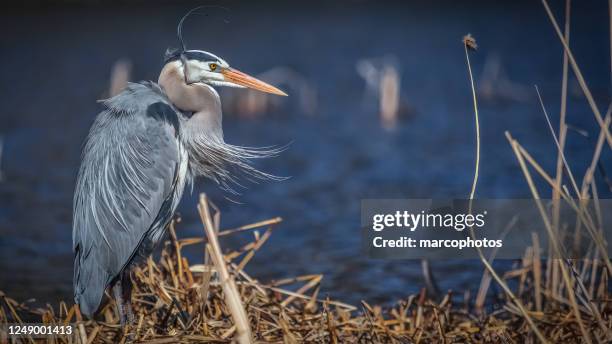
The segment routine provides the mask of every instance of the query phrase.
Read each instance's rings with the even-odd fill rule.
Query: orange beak
[[[262,81],[255,78],[237,70],[232,68],[226,68],[220,71],[222,75],[224,75],[226,81],[232,82],[232,83],[246,87],[264,92],[283,96],[287,96],[287,94],[279,89]]]

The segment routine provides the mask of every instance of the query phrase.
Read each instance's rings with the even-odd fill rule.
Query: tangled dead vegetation
[[[247,274],[245,267],[270,236],[281,219],[277,218],[219,232],[220,212],[210,213],[208,200],[203,195],[199,207],[206,233],[216,233],[213,241],[202,238],[177,238],[172,224],[170,228],[170,240],[166,241],[158,260],[149,259],[134,270],[133,277],[133,303],[136,319],[134,326],[121,330],[114,301],[109,301],[101,310],[97,320],[84,320],[75,306],[62,301],[56,309],[50,305],[42,309],[34,309],[0,294],[0,324],[19,323],[25,318],[39,317],[41,322],[47,324],[75,324],[75,333],[71,336],[41,339],[24,337],[19,340],[25,343],[41,342],[60,343],[106,343],[145,342],[149,343],[200,342],[339,343],[351,342],[370,343],[406,343],[501,342],[516,343],[536,340],[523,315],[510,300],[499,294],[498,304],[488,306],[489,311],[475,307],[471,297],[449,292],[438,300],[430,299],[424,289],[417,295],[412,295],[390,307],[373,306],[364,301],[355,306],[321,297],[320,286],[322,275],[308,275],[266,283],[261,283]],[[543,276],[531,250],[516,269],[505,274],[504,279],[518,281],[517,293],[529,310],[529,314],[547,339],[566,342],[581,342],[580,330],[563,290],[555,292],[533,285]],[[611,321],[607,269],[595,260],[583,262],[575,267],[570,261],[576,285],[583,285],[596,297],[581,304],[582,321],[590,332],[603,339],[609,334]],[[215,238],[252,230],[253,240],[236,250],[227,251],[223,256],[212,246],[219,244]],[[200,244],[206,252],[204,261],[193,265],[181,254],[184,247]],[[580,277],[593,271],[592,279],[584,280]],[[543,297],[546,301],[544,306],[535,302]],[[8,343],[6,333],[0,339]],[[246,318],[240,318],[239,312],[244,312]]]

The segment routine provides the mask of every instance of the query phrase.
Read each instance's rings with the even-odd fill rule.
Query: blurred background
[[[212,51],[237,68],[283,88],[291,97],[267,97],[244,90],[222,90],[225,139],[232,144],[255,146],[292,144],[280,157],[258,162],[262,170],[291,178],[282,182],[251,185],[238,197],[225,194],[209,182],[200,180],[191,194],[186,192],[179,209],[183,220],[177,230],[180,237],[204,235],[195,206],[199,192],[207,192],[222,211],[223,229],[279,216],[285,219],[246,270],[262,281],[311,273],[323,273],[322,294],[348,301],[390,302],[419,290],[424,284],[420,261],[371,261],[360,252],[360,200],[366,198],[396,198],[467,197],[472,182],[475,145],[472,100],[461,37],[471,32],[480,47],[471,57],[480,100],[482,147],[481,172],[477,195],[481,198],[530,198],[530,193],[503,131],[508,130],[552,173],[556,163],[556,148],[532,86],[537,83],[554,125],[558,128],[563,49],[539,1],[487,2],[387,2],[349,1],[332,4],[317,2],[222,2],[230,11],[207,10],[208,16],[192,16],[183,28],[188,48]],[[0,14],[0,190],[0,289],[20,300],[35,298],[41,303],[72,299],[72,197],[82,145],[92,122],[102,106],[95,101],[117,91],[126,80],[157,80],[166,47],[177,47],[176,24],[189,8],[211,2],[95,1],[27,1],[21,6],[4,8]],[[571,47],[600,108],[606,111],[610,98],[610,39],[607,1],[576,1],[572,6]],[[572,168],[582,175],[590,161],[599,129],[573,76],[569,82],[567,157]],[[477,290],[483,268],[477,261],[431,261],[432,272],[441,290]],[[603,199],[612,196],[607,172],[612,173],[611,157],[605,152],[597,177]],[[564,1],[550,0],[558,19],[562,22]],[[223,243],[227,246],[240,244],[240,237]]]

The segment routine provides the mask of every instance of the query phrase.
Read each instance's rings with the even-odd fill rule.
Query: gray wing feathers
[[[84,149],[74,197],[73,244],[75,252],[74,286],[75,300],[86,315],[92,315],[97,309],[105,289],[111,282],[133,258],[142,242],[152,230],[160,230],[152,227],[166,225],[158,220],[160,211],[172,196],[179,160],[177,113],[154,84],[130,84],[127,89],[117,96],[104,102],[108,109],[99,114],[91,130]]]

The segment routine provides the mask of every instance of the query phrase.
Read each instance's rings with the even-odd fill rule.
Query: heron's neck
[[[172,103],[181,110],[197,113],[204,112],[220,113],[220,101],[217,92],[211,87],[207,85],[198,83],[186,84],[181,64],[176,60],[165,65],[160,74],[158,82]]]
[[[218,93],[209,85],[197,83],[189,84],[185,84],[184,74],[182,68],[181,63],[176,60],[165,65],[159,76],[158,83],[164,91],[171,102],[179,109],[186,112],[193,112],[185,129],[195,135],[211,134],[218,136],[221,131],[221,115],[222,113],[220,99]]]

